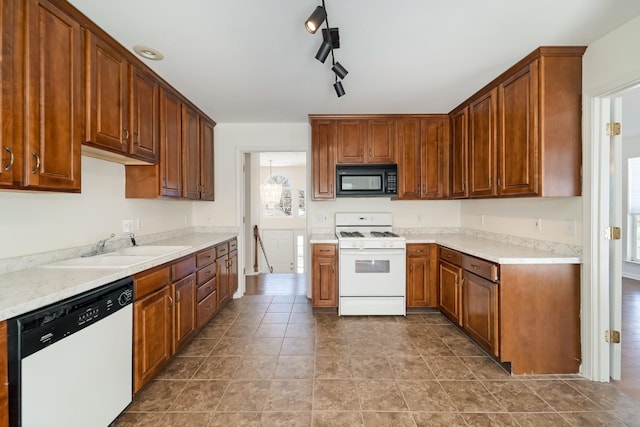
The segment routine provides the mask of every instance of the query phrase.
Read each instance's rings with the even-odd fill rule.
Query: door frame
[[[285,145],[272,148],[258,145],[236,146],[235,148],[236,180],[236,193],[239,195],[236,198],[236,211],[238,216],[236,220],[239,225],[238,247],[239,259],[242,259],[241,266],[245,266],[245,258],[250,248],[245,248],[245,225],[243,221],[245,214],[245,174],[243,170],[244,162],[244,155],[251,153],[274,152],[304,152],[306,157],[306,185],[305,189],[306,197],[306,219],[305,223],[306,233],[306,244],[308,242],[310,235],[312,205],[309,197],[311,186],[311,169],[309,165],[311,156],[310,147],[304,148],[297,146],[289,146]],[[246,292],[246,275],[241,269],[238,273],[239,278],[238,291],[239,296],[243,296]],[[311,272],[311,261],[309,251],[305,251],[304,256],[305,272]],[[308,298],[311,298],[311,274],[306,274],[306,293]]]
[[[611,348],[614,344],[607,343],[604,338],[606,331],[612,328],[612,317],[616,310],[621,312],[621,302],[612,291],[609,277],[611,262],[621,262],[621,259],[610,259],[610,248],[612,244],[604,236],[604,228],[610,225],[610,211],[609,195],[610,173],[610,137],[606,135],[603,117],[610,112],[610,99],[620,92],[640,85],[640,78],[617,86],[603,89],[597,94],[583,94],[583,237],[584,235],[581,298],[582,320],[581,324],[582,346],[582,375],[594,381],[609,382],[612,374],[612,356],[616,353]],[[611,303],[617,304],[612,308]]]

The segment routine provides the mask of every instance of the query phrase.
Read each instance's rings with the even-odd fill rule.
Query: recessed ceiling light
[[[162,53],[155,49],[146,46],[140,45],[136,45],[132,48],[137,54],[147,59],[154,60],[161,60],[165,57]]]

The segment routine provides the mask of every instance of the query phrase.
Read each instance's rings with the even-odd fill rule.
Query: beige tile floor
[[[314,313],[305,296],[247,295],[229,303],[175,358],[160,375],[138,394],[132,403],[114,424],[120,426],[433,426],[477,425],[538,426],[640,425],[640,402],[628,397],[611,384],[596,383],[572,376],[511,377],[438,313],[411,314],[406,317],[340,317],[330,313]]]

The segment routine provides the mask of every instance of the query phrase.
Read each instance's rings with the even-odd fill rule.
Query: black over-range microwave
[[[336,167],[336,197],[392,197],[397,195],[397,164],[343,165],[339,164]]]

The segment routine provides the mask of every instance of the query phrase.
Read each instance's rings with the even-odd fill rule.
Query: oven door
[[[383,249],[345,249],[339,250],[339,293],[341,297],[364,296],[385,296],[404,297],[406,293],[406,263],[405,259],[406,253],[405,248]]]

